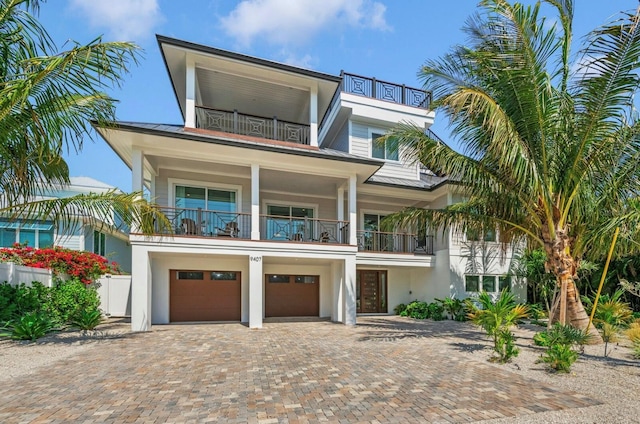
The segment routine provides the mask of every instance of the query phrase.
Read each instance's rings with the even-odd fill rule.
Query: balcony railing
[[[280,120],[275,117],[269,118],[239,113],[236,111],[230,111],[214,109],[202,106],[196,106],[196,127],[204,129],[257,137],[301,144],[308,145],[310,138],[310,126],[302,124]]]
[[[218,237],[245,239],[250,239],[251,233],[251,215],[244,213],[217,211],[211,211],[200,209],[172,208],[161,208],[161,210],[167,217],[172,224],[173,234],[179,236]],[[164,234],[161,230],[157,229],[155,234]]]
[[[260,231],[262,240],[307,243],[320,243],[349,244],[349,221],[343,221],[327,220],[319,219],[286,217],[267,215],[261,215],[260,220]]]
[[[391,233],[375,231],[357,231],[358,251],[378,252],[409,253],[433,255],[433,236],[419,236],[415,234]]]
[[[392,83],[358,75],[342,72],[341,74],[342,80],[331,101],[330,105],[321,121],[320,128],[324,125],[325,120],[339,99],[341,92],[357,95],[390,102],[424,109],[428,108],[431,102],[431,93],[425,90],[409,87],[405,85]]]

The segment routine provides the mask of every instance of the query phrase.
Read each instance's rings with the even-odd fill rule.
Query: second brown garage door
[[[216,271],[202,271],[170,270],[170,322],[199,321],[241,321],[241,284],[240,272]]]
[[[265,317],[271,317],[319,316],[319,276],[295,275],[279,275],[266,275],[265,302]]]

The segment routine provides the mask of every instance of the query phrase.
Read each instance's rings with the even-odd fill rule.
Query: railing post
[[[234,109],[233,114],[234,112],[233,123],[233,129],[234,133],[238,134],[238,113],[237,109]]]
[[[372,98],[376,99],[376,78],[373,78],[371,79],[372,83],[372,92],[371,96]]]
[[[402,86],[401,101],[401,102],[404,106],[406,103],[406,86],[404,83]]]
[[[273,119],[273,132],[272,139],[276,140],[280,140],[280,139],[277,134],[277,127],[278,125],[277,116],[274,116]]]

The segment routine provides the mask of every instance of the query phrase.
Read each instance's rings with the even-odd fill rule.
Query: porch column
[[[317,85],[312,87],[310,91],[310,145],[318,147],[318,89]]]
[[[195,80],[195,60],[187,54],[186,63],[186,87],[185,120],[185,127],[194,128],[196,127],[195,104],[196,93]]]
[[[344,262],[332,262],[333,286],[333,303],[331,320],[334,322],[344,322],[344,285]]]
[[[144,185],[144,154],[142,150],[135,148],[132,151],[132,192],[140,192],[140,199],[142,196]],[[130,231],[132,233],[140,233],[137,223],[133,222]]]
[[[260,169],[258,164],[252,164],[251,167],[251,240],[260,240],[260,210],[259,187],[259,171]]]
[[[151,331],[151,319],[152,313],[151,309],[152,301],[152,283],[151,262],[148,251],[142,246],[132,245],[132,271],[131,276],[132,280],[131,289],[131,328],[133,332]]]
[[[344,319],[343,321],[345,325],[356,325],[356,259],[355,254],[346,258],[344,262],[344,288],[343,292],[344,304]]]
[[[262,328],[263,318],[263,270],[262,255],[256,255],[258,254],[249,256],[249,328],[256,329]]]
[[[344,193],[345,191],[344,186],[339,186],[337,193],[337,221],[344,221]],[[343,228],[345,224],[341,222],[339,224],[339,230],[337,236],[339,242],[344,244],[348,240],[343,240],[344,234]]]
[[[357,222],[356,191],[356,184],[357,178],[355,174],[349,177],[348,199],[349,197],[349,245],[357,245]]]

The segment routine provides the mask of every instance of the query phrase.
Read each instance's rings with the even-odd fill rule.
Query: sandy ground
[[[591,407],[553,412],[546,412],[512,418],[486,421],[493,423],[640,423],[640,360],[634,359],[629,341],[623,338],[619,344],[614,344],[608,358],[603,357],[604,345],[587,346],[568,374],[555,374],[548,371],[543,364],[536,362],[544,349],[533,345],[532,336],[544,327],[527,324],[515,329],[520,353],[511,363],[492,366],[501,367],[530,379],[540,381],[564,390],[577,392],[598,400],[603,403]],[[124,320],[112,319],[92,332],[63,332],[48,336],[34,343],[0,340],[0,382],[9,381],[21,375],[36,373],[39,368],[81,352],[99,344],[108,344],[111,339],[119,337],[130,330],[130,325]],[[441,350],[451,349],[452,355],[460,355],[460,346],[466,346],[462,353],[474,361],[486,361],[491,355],[490,343],[481,331],[470,324],[450,321],[434,322],[427,320],[424,325],[442,329],[443,337],[430,338],[428,343],[441,343]],[[454,331],[464,325],[467,335],[470,328],[477,332],[477,340],[457,338]],[[397,316],[389,319],[402,319]]]

